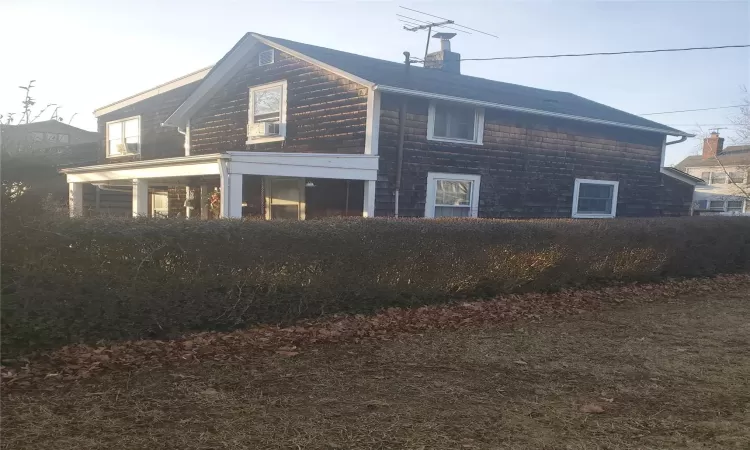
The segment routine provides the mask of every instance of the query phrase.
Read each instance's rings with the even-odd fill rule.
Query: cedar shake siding
[[[102,137],[99,163],[117,163],[136,160],[143,160],[185,156],[184,143],[184,136],[178,132],[177,128],[160,126],[164,121],[179,107],[195,88],[199,82],[195,82],[149,98],[98,117],[98,131]],[[141,155],[106,157],[106,123],[127,118],[140,115],[141,145]]]
[[[485,110],[484,145],[465,145],[427,140],[428,100],[409,98],[406,125],[399,215],[403,217],[424,217],[428,172],[442,172],[481,175],[478,217],[515,217],[520,218],[571,217],[575,178],[619,181],[617,216],[654,216],[681,213],[672,206],[665,206],[666,197],[660,172],[660,162],[663,134],[653,133],[491,109]],[[376,194],[376,216],[393,215],[394,205],[393,188],[395,181],[398,135],[398,96],[382,95],[379,147],[380,162]],[[690,210],[682,198],[686,191],[676,194],[685,215]]]
[[[258,152],[294,152],[364,154],[367,99],[367,88],[296,58],[275,50],[275,63],[259,67],[257,53],[252,57],[249,63],[222,88],[191,120],[191,154],[203,154],[242,150]],[[249,91],[250,87],[287,80],[287,128],[285,141],[247,145]]]
[[[662,186],[659,191],[661,195],[660,206],[661,215],[668,216],[687,216],[691,214],[691,209],[693,201],[694,186],[666,175],[661,175]]]

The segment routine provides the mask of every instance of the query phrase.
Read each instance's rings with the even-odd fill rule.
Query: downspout
[[[399,133],[397,151],[397,156],[396,175],[394,197],[394,217],[399,218],[399,202],[403,160],[403,150],[405,130],[405,123],[407,111],[407,97],[403,95],[403,99],[399,111]],[[408,77],[410,66],[410,52],[404,52],[406,75]]]

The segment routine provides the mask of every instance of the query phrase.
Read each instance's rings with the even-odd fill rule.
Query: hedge
[[[33,219],[25,223],[4,219],[2,242],[2,342],[6,354],[74,342],[147,337],[165,337],[189,330],[224,329],[255,323],[284,323],[321,314],[367,312],[393,306],[420,305],[464,297],[628,281],[643,281],[669,277],[693,277],[750,270],[750,217],[705,217],[701,218],[512,221],[506,220],[447,220],[345,219],[298,222],[165,220],[161,219]]]

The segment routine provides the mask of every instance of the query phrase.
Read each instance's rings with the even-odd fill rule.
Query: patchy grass
[[[641,295],[615,303],[603,298],[600,309],[567,316],[509,323],[483,323],[445,329],[393,333],[385,339],[321,343],[279,353],[250,353],[244,360],[220,361],[211,360],[162,366],[147,364],[120,371],[104,371],[89,379],[60,385],[50,378],[31,389],[4,391],[2,448],[67,449],[109,448],[238,449],[245,448],[340,449],[403,448],[413,449],[500,448],[596,449],[665,448],[749,448],[750,440],[750,286],[745,279],[736,287],[645,302]]]

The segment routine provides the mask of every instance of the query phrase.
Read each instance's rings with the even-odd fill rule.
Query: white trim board
[[[699,182],[694,180],[689,177],[678,174],[671,171],[666,168],[660,168],[660,173],[683,182],[687,183],[691,185],[696,186],[700,184],[704,184],[704,182]]]
[[[696,135],[685,133],[678,134],[673,131],[649,127],[640,126],[604,120],[553,112],[496,103],[432,93],[384,85],[377,85],[373,88],[382,92],[420,97],[424,98],[471,105],[488,108],[506,110],[559,118],[626,128],[655,132],[662,134],[680,136],[693,137]]]
[[[155,96],[203,79],[209,72],[213,66],[209,66],[165,83],[145,91],[138,93],[126,98],[96,109],[93,116],[98,117],[147,99]]]

